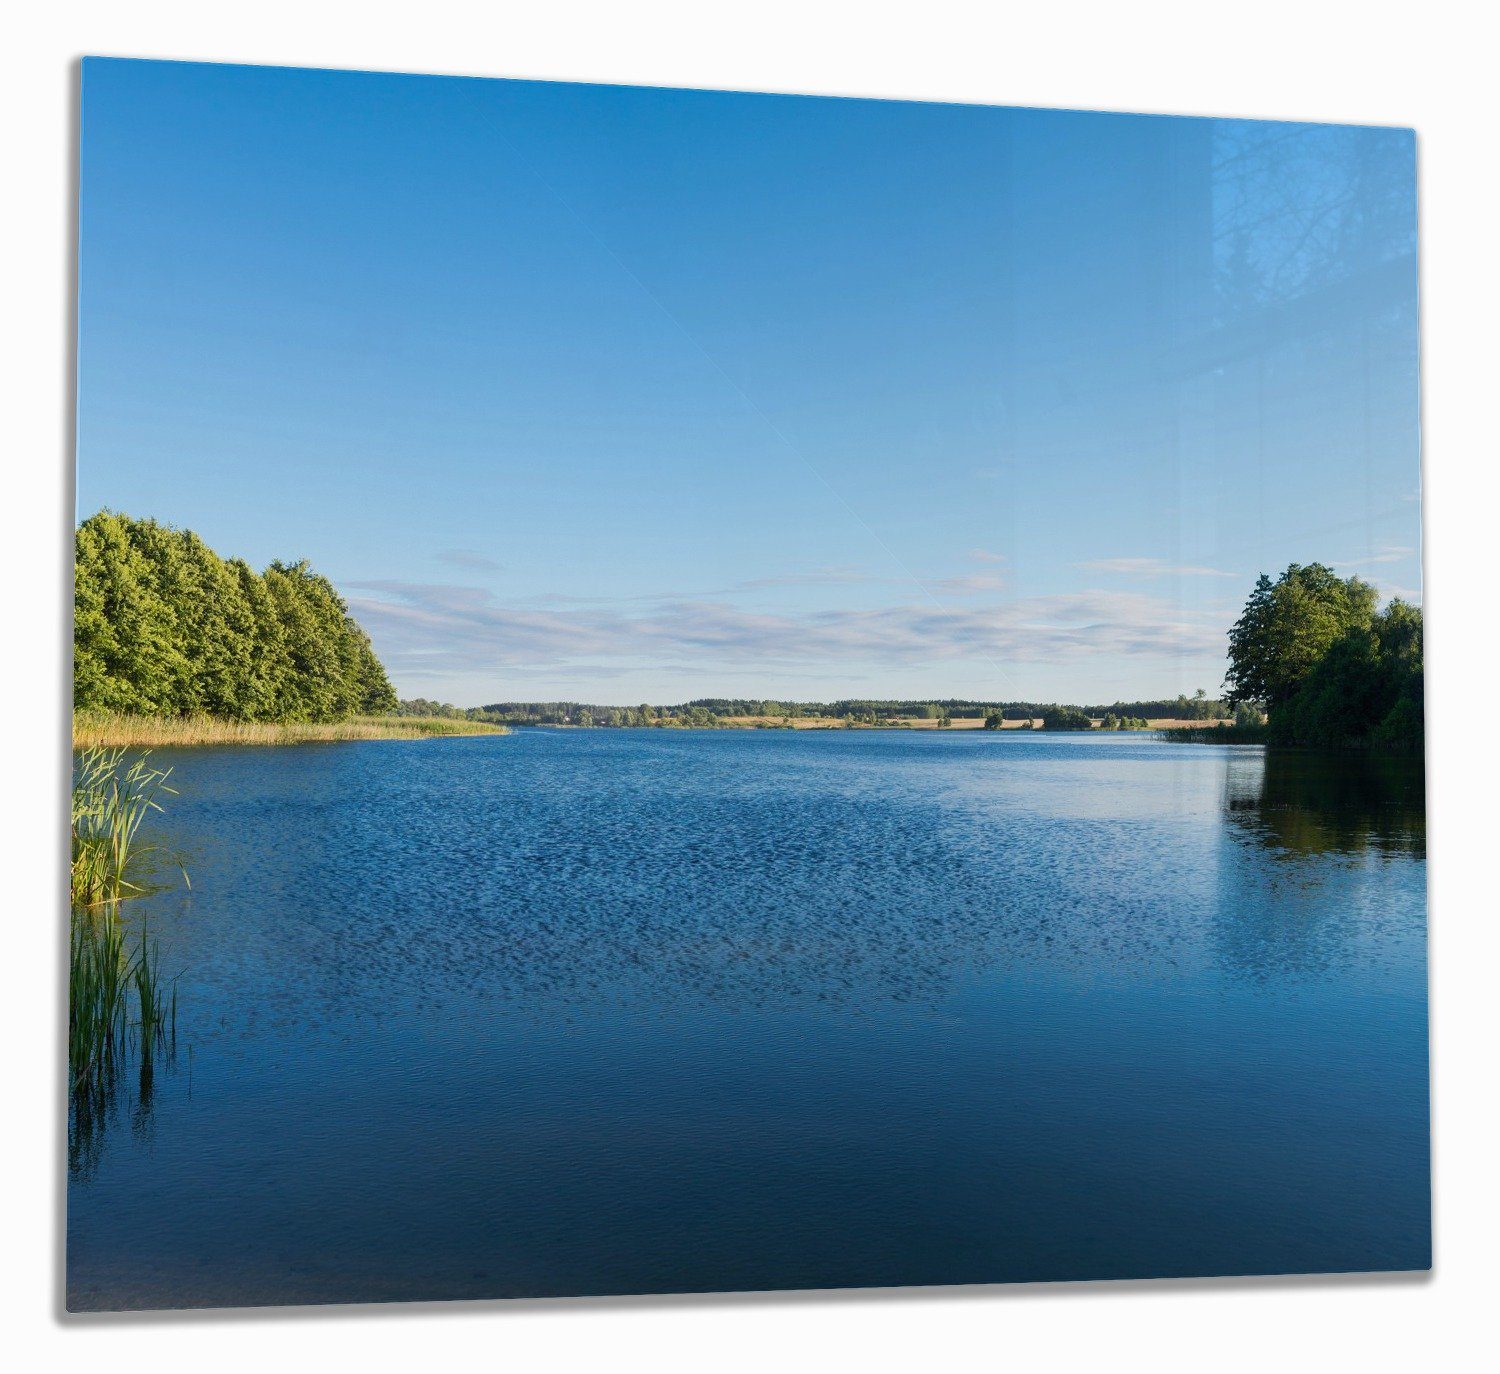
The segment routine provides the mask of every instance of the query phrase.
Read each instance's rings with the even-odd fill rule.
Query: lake
[[[1424,812],[1420,763],[1104,736],[1010,732],[530,730],[504,737],[158,752],[178,789],[156,831],[181,857],[193,885],[135,903],[180,979],[176,1055],[121,1084],[111,1113],[69,1125],[67,1296],[72,1310],[1411,1269],[1430,1265]]]

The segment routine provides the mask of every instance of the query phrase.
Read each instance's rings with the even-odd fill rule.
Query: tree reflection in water
[[[1321,753],[1313,750],[1246,750],[1230,761],[1225,780],[1225,808],[1231,818],[1262,843],[1289,856],[1335,854],[1425,857],[1425,776],[1422,758],[1362,752]]]
[[[1234,752],[1224,776],[1224,813],[1229,830],[1253,858],[1240,868],[1241,882],[1226,887],[1211,930],[1220,967],[1233,977],[1263,986],[1349,975],[1357,968],[1414,969],[1418,991],[1425,950],[1425,851],[1424,774],[1420,758],[1257,748]]]

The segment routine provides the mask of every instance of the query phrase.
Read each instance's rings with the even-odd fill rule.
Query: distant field
[[[230,744],[247,745],[282,745],[313,742],[398,739],[509,733],[505,727],[463,720],[423,717],[357,717],[347,721],[325,724],[294,723],[234,722],[205,717],[161,718],[121,714],[77,713],[73,723],[73,744],[76,749],[94,746],[164,747]]]

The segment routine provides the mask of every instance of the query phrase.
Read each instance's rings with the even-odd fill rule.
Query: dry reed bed
[[[407,739],[508,733],[504,727],[473,721],[423,717],[360,717],[341,722],[320,724],[304,723],[232,722],[205,717],[159,718],[122,714],[78,713],[73,722],[73,748],[144,748],[207,745],[281,745],[301,743],[388,739]]]

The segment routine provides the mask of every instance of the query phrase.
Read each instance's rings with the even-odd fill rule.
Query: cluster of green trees
[[[1097,728],[1089,709],[1056,704],[1037,708],[1044,730],[1080,731],[1098,728],[1104,730],[1147,730],[1151,728],[1149,721],[1143,717],[1119,714],[1106,710]],[[996,711],[985,718],[985,729],[1001,729],[1005,719],[1013,719],[1008,714]],[[1032,728],[1029,717],[1021,728]]]
[[[460,708],[453,705],[423,698],[398,701],[393,713],[399,717],[430,718],[464,720],[477,718],[475,710]]]
[[[234,721],[327,722],[396,710],[396,695],[367,638],[332,585],[305,563],[273,563],[259,574],[241,560],[220,558],[194,532],[103,510],[78,526],[75,543],[74,699],[76,709],[165,716],[206,715]]]
[[[1376,589],[1357,577],[1343,579],[1324,564],[1292,565],[1275,581],[1263,573],[1231,631],[1226,695],[1231,704],[1265,710],[1269,718],[1267,733],[1271,742],[1326,747],[1371,746],[1409,750],[1422,748],[1424,712],[1422,615],[1420,609],[1396,598],[1380,611]]]
[[[1086,712],[1075,707],[1062,705],[1053,705],[1044,709],[1041,714],[1042,729],[1053,731],[1073,731],[1090,730],[1094,728],[1092,719]]]
[[[704,708],[658,708],[644,703],[633,708],[571,702],[502,702],[467,710],[465,714],[471,719],[516,726],[565,725],[588,727],[645,727],[675,724],[709,727],[720,723],[720,717]]]
[[[767,703],[767,705],[785,706],[794,717],[807,716],[841,718],[854,718],[863,723],[882,724],[908,719],[929,719],[939,721],[957,719],[981,719],[993,708],[992,704],[961,699],[913,700],[885,699],[845,699],[826,703]]]
[[[1203,720],[1223,719],[1229,716],[1230,708],[1225,701],[1208,697],[1204,689],[1198,689],[1191,697],[1181,694],[1174,698],[1122,702],[1117,701],[1108,705],[1087,705],[1082,708],[1089,716],[1102,717],[1111,713],[1122,717],[1129,716],[1146,719]]]
[[[634,708],[570,702],[502,702],[482,707],[464,708],[418,698],[400,702],[397,712],[402,715],[463,719],[512,726],[640,727],[713,728],[725,726],[727,713],[716,712],[699,703],[660,707],[643,704]],[[780,724],[771,712],[746,712],[742,714],[766,716],[768,725]]]

